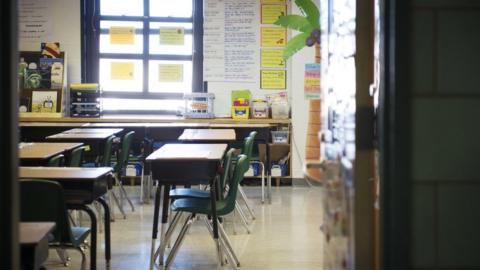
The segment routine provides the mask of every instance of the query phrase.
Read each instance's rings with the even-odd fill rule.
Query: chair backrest
[[[111,165],[112,147],[115,136],[110,136],[106,141],[104,146],[104,150],[102,158],[101,165],[105,167],[110,167]]]
[[[64,165],[64,162],[65,158],[63,154],[59,154],[49,159],[47,166],[50,167],[59,167]]]
[[[234,167],[232,163],[236,149],[231,147],[225,155],[223,159],[223,173],[220,179],[221,182],[220,182],[222,190],[225,190],[225,187],[232,176],[233,174],[233,167]]]
[[[234,169],[232,177],[230,177],[229,182],[229,189],[227,194],[224,199],[225,203],[225,207],[226,208],[222,209],[223,214],[227,214],[234,210],[237,196],[238,187],[241,181],[243,180],[245,172],[248,170],[249,164],[247,156],[243,154],[238,156],[238,160]]]
[[[124,169],[128,162],[132,140],[135,133],[134,131],[129,132],[123,136],[122,143],[121,151],[117,157],[117,165],[115,169],[115,171],[120,172]]]
[[[244,148],[242,150],[242,154],[246,155],[248,160],[249,163],[252,156],[253,147],[255,142],[255,140],[257,133],[256,131],[252,131],[249,135],[249,136],[245,138]]]
[[[57,182],[45,180],[21,180],[20,183],[21,206],[20,219],[23,222],[55,222],[56,226],[53,233],[54,239],[52,241],[62,243],[70,243],[73,239],[67,214],[67,210],[64,195],[63,189],[59,183]]]
[[[70,157],[70,161],[68,165],[70,167],[81,167],[83,159],[83,155],[85,148],[83,145],[72,150]]]

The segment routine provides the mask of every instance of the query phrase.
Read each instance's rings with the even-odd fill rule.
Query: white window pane
[[[150,50],[150,54],[163,54],[186,55],[192,55],[193,45],[193,38],[191,34],[185,34],[184,41],[184,45],[160,45],[160,27],[179,27],[184,28],[185,32],[188,30],[192,30],[192,23],[166,23],[156,22],[154,23],[150,23],[151,32],[149,45]]]
[[[100,26],[102,33],[100,36],[100,53],[120,53],[141,54],[143,51],[143,38],[142,34],[143,28],[143,22],[115,21],[101,21]],[[133,44],[112,44],[111,41],[110,31],[111,27],[133,27],[136,33],[134,37]]]
[[[192,17],[193,10],[192,5],[193,0],[177,0],[173,1],[163,0],[150,0],[150,15],[160,17]]]
[[[106,98],[105,98],[103,98],[103,110],[141,110],[176,111],[183,111],[184,104],[184,100],[171,100],[133,99]]]
[[[167,92],[184,93],[188,93],[192,92],[192,71],[193,67],[191,61],[149,61],[149,92]],[[165,82],[160,80],[160,73],[159,66],[160,64],[165,65],[183,65],[183,79],[179,82]]]
[[[143,16],[144,13],[143,8],[143,0],[100,0],[100,11],[101,15],[111,15],[122,16],[120,15],[129,16]]]
[[[140,92],[142,91],[143,73],[143,65],[141,60],[114,59],[100,59],[100,64],[99,75],[100,85],[104,91],[129,91]],[[121,63],[119,64],[132,63],[133,65],[133,73],[131,79],[118,79],[112,78],[112,69],[112,63]],[[113,73],[115,73],[114,69]],[[122,70],[119,71],[122,72]]]

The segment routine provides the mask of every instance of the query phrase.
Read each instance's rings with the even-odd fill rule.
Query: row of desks
[[[168,219],[169,191],[172,185],[193,184],[210,184],[211,188],[212,208],[215,209],[215,177],[228,144],[197,144],[193,142],[231,142],[237,139],[235,130],[228,129],[228,125],[222,125],[222,129],[184,129],[178,139],[189,144],[167,144],[149,155],[146,160],[151,166],[152,179],[159,180],[159,185],[156,190],[152,236],[152,268],[154,259],[155,242],[158,232],[158,224],[160,208],[160,193],[163,186],[164,197],[162,209],[162,236]],[[105,214],[109,213],[108,207],[101,197],[106,191],[106,182],[99,181],[98,175],[92,174],[82,168],[42,168],[23,167],[20,171],[20,178],[27,178],[50,179],[60,181],[66,190],[66,194],[72,190],[69,198],[74,200],[76,205],[79,209],[86,210],[84,205],[98,199],[106,207]],[[78,139],[105,133],[103,129],[87,128],[78,130],[76,128],[59,134],[47,136],[47,140],[63,140],[67,138]],[[105,216],[106,255],[107,263],[110,259],[110,238],[109,217]],[[96,222],[93,214],[92,221],[92,269],[95,269],[96,253],[93,249],[96,238]],[[218,233],[216,219],[214,215],[214,236],[218,241]],[[162,261],[165,244],[162,240],[159,253]],[[268,142],[270,126],[264,126],[267,135],[263,138]],[[119,133],[123,130],[118,128],[109,131]],[[72,170],[68,173],[65,169],[78,169],[78,171]],[[78,199],[79,193],[83,196],[83,200]],[[98,179],[93,181],[88,181],[84,179]],[[91,183],[87,189],[87,183]],[[101,173],[97,169],[96,173]],[[247,127],[253,130],[251,126]]]
[[[104,207],[105,231],[105,257],[108,265],[111,257],[110,234],[110,211],[108,206],[102,197],[107,191],[108,183],[111,179],[112,168],[108,167],[100,168],[41,167],[26,167],[24,166],[19,168],[19,177],[22,179],[45,179],[57,181],[61,184],[64,190],[66,203],[69,209],[76,209],[86,211],[91,220],[91,236],[90,269],[96,269],[97,229],[97,221],[95,213],[87,206],[96,200]],[[22,164],[28,164],[45,165],[51,157],[60,154],[67,154],[74,149],[81,146],[85,143],[100,142],[113,135],[120,133],[122,129],[75,128],[45,138],[49,141],[61,141],[59,142],[45,142],[19,143],[19,156]],[[45,246],[43,239],[35,246],[29,249],[25,250],[25,256],[30,257],[32,252],[36,252],[38,257],[34,257],[33,265],[38,265],[37,258],[43,258],[45,253],[40,250]],[[23,229],[27,235],[32,228],[28,225],[23,227]],[[34,230],[29,233],[37,232],[39,231]]]

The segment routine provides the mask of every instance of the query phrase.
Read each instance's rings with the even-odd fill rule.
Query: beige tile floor
[[[257,219],[251,223],[251,234],[247,234],[238,220],[236,227],[237,234],[233,234],[233,222],[227,220],[225,227],[236,252],[241,262],[241,269],[249,270],[264,269],[322,269],[323,245],[324,238],[319,229],[322,220],[321,189],[317,187],[309,187],[300,182],[292,187],[274,187],[272,191],[273,195],[271,205],[260,203],[260,187],[244,187],[253,204]],[[128,211],[126,220],[118,218],[112,225],[112,252],[111,269],[148,269],[150,252],[153,208],[152,204],[139,204],[138,188],[129,187],[128,191],[136,204],[135,212]],[[198,270],[217,269],[229,269],[228,266],[221,267],[217,266],[214,245],[203,223],[199,220],[192,227],[184,242],[171,269],[194,269]],[[80,257],[78,252],[74,250],[68,251],[72,259],[69,267],[62,266],[54,250],[50,250],[50,255],[45,267],[49,269],[80,269]],[[103,234],[99,234],[98,258],[97,269],[105,269],[103,238]],[[155,269],[161,269],[157,264]]]

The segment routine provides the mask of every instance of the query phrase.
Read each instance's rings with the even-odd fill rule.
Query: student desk
[[[70,142],[74,141],[78,142],[82,142],[91,147],[91,151],[89,156],[93,158],[97,157],[103,153],[104,146],[106,141],[109,137],[113,136],[119,132],[114,132],[108,131],[106,132],[102,132],[80,133],[66,133],[64,132],[48,136],[45,138],[49,141],[64,142]],[[118,131],[121,132],[122,130]]]
[[[48,256],[49,247],[48,234],[52,232],[55,227],[55,222],[21,222],[19,228],[19,238],[21,258],[21,269],[31,269],[33,270],[40,269],[45,261],[47,260]]]
[[[183,185],[210,184],[210,189],[212,209],[216,209],[216,195],[215,181],[218,169],[225,152],[227,148],[227,144],[166,144],[154,152],[146,158],[147,162],[151,163],[151,170],[153,179],[158,180],[159,185],[156,190],[155,197],[152,238],[150,269],[152,270],[158,253],[160,263],[163,264],[163,257],[166,244],[163,240],[168,219],[169,197],[170,185]],[[162,210],[161,231],[160,235],[161,239],[160,245],[157,250],[155,244],[158,232],[158,223],[160,204],[160,190],[163,185],[163,199]],[[216,213],[214,212],[213,218],[214,237],[218,248],[219,246],[218,233]]]
[[[68,134],[74,133],[81,134],[100,133],[111,133],[112,135],[116,135],[123,131],[123,129],[121,128],[74,128],[65,131],[62,133],[70,133]]]
[[[83,143],[55,143],[35,142],[30,143],[19,143],[19,157],[22,165],[46,165],[49,159],[54,156],[62,153],[69,152],[74,149],[83,145]]]
[[[185,129],[182,134],[179,136],[178,140],[182,142],[231,142],[236,140],[236,135],[234,129]]]
[[[91,269],[96,269],[97,229],[97,222],[95,214],[87,205],[97,200],[104,208],[105,228],[105,256],[108,267],[111,257],[110,234],[110,211],[108,205],[102,197],[107,191],[108,186],[108,182],[112,176],[112,169],[108,167],[87,168],[71,167],[20,167],[19,176],[22,179],[46,179],[56,181],[60,183],[64,189],[65,199],[69,209],[82,210],[89,214],[91,221],[91,259]]]

